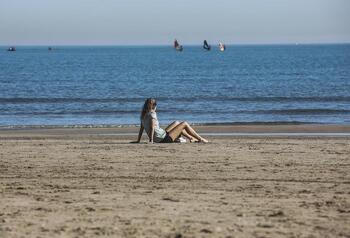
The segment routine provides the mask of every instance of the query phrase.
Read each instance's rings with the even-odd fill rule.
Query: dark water
[[[7,52],[5,47],[0,47],[0,125],[61,125],[84,124],[131,124],[138,123],[140,109],[145,98],[154,97],[158,99],[158,116],[162,124],[174,120],[186,120],[190,122],[306,122],[350,124],[350,45],[276,45],[274,46],[229,46],[225,52],[220,52],[216,49],[206,53],[199,47],[186,47],[180,54],[169,47],[55,47],[51,52],[45,47],[17,47],[17,52]]]

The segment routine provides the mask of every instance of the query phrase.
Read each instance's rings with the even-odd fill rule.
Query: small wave
[[[21,104],[42,103],[53,104],[58,103],[103,103],[124,102],[138,102],[138,101],[142,102],[145,98],[0,98],[0,103],[17,104]]]
[[[71,111],[65,110],[67,111],[51,111],[23,112],[13,112],[8,113],[9,115],[24,116],[42,116],[51,115],[53,116],[58,115],[56,116],[63,115],[94,115],[123,114],[139,114],[141,110],[97,110],[75,111]]]
[[[229,116],[241,114],[262,115],[340,115],[346,115],[350,114],[350,110],[342,109],[288,109],[266,110],[250,110],[228,111],[224,109],[209,110],[203,109],[162,109],[156,111],[159,113],[176,114],[183,115],[181,114],[202,115],[224,115]],[[9,111],[1,111],[2,115],[25,116],[49,116],[72,115],[97,115],[95,116],[104,115],[139,115],[142,110],[134,109],[127,110],[99,109],[93,110],[76,110],[46,111],[19,111],[15,112]]]
[[[331,97],[216,97],[202,98],[208,101],[230,101],[235,102],[233,101],[242,102],[350,102],[350,97],[342,96],[335,96]],[[196,100],[195,98],[191,100]]]
[[[256,114],[270,114],[289,115],[323,115],[342,114],[350,114],[350,110],[342,109],[281,109],[277,110],[264,110],[250,111],[251,113]]]
[[[203,101],[210,102],[215,102],[219,101],[224,102],[346,102],[350,103],[350,97],[342,96],[320,97],[239,97],[217,96],[197,96],[195,97],[157,97],[156,99],[159,101],[189,102]],[[43,98],[40,97],[36,98],[25,98],[0,98],[0,103],[7,104],[25,104],[38,103],[49,104],[72,103],[115,103],[134,102],[138,102],[142,103],[146,98],[135,97],[125,98]]]

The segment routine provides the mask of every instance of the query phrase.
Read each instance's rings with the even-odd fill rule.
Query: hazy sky
[[[350,0],[9,0],[0,0],[0,45],[37,44],[51,45],[66,44],[70,45],[79,44],[89,45],[108,44],[114,45],[123,44],[172,44],[173,39],[178,38],[182,44],[200,44],[204,38],[211,42],[223,41],[227,43],[313,43],[350,42]]]

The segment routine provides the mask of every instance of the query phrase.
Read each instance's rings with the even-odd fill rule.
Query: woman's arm
[[[144,129],[143,125],[141,123],[139,132],[137,142],[138,144],[141,140],[141,139]]]
[[[154,119],[152,119],[151,127],[150,136],[150,142],[152,143],[155,141],[153,141],[155,129],[156,120]]]

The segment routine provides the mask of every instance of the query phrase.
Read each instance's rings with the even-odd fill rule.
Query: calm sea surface
[[[139,122],[139,114],[145,97],[155,97],[158,101],[158,117],[161,123],[165,124],[173,120],[186,120],[192,123],[241,122],[308,122],[350,124],[350,45],[285,45],[263,46],[234,46],[228,46],[226,52],[219,52],[217,48],[209,52],[204,52],[200,46],[185,47],[183,52],[176,52],[170,47],[53,47],[53,51],[48,51],[46,47],[17,47],[17,52],[7,52],[5,47],[0,47],[0,126],[19,125],[67,125],[90,124],[135,124]]]

